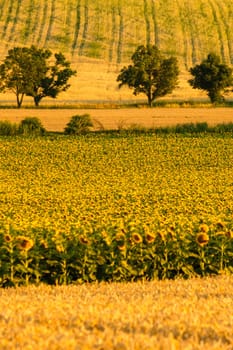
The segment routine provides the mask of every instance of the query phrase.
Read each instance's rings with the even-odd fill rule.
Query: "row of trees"
[[[174,88],[178,85],[178,78],[179,72],[177,59],[175,57],[165,58],[156,46],[139,46],[132,57],[133,64],[123,68],[120,73],[117,79],[120,82],[119,87],[126,85],[134,90],[133,92],[136,96],[140,93],[144,93],[147,97],[149,106],[152,106],[153,101],[157,98],[172,92]],[[206,91],[212,103],[218,103],[224,100],[223,94],[228,91],[232,91],[233,83],[233,70],[225,64],[221,63],[220,57],[215,54],[211,53],[202,62],[202,63],[191,68],[190,72],[193,78],[189,80],[189,84],[195,89],[198,89]]]
[[[76,75],[76,71],[71,69],[70,63],[61,52],[53,54],[49,49],[39,49],[32,45],[30,48],[26,47],[16,47],[8,51],[8,55],[0,66],[0,92],[10,91],[16,95],[17,102],[17,106],[21,107],[24,96],[32,96],[37,107],[44,97],[50,97],[55,98],[60,92],[65,91],[70,87],[69,80],[72,76]],[[179,69],[177,59],[174,57],[165,58],[156,46],[139,46],[136,50],[132,57],[133,64],[122,68],[117,78],[120,87],[126,85],[133,90],[135,96],[141,93],[146,94],[150,107],[156,99],[172,92],[178,84]],[[233,81],[232,69],[225,64],[221,63],[220,57],[211,53],[202,62],[202,63],[191,68],[190,73],[194,77],[188,81],[193,88],[206,91],[212,103],[224,101],[223,95],[228,89],[232,89]]]

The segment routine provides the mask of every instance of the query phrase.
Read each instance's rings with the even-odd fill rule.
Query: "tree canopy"
[[[177,60],[175,57],[165,58],[164,57],[156,46],[149,45],[146,47],[142,45],[138,47],[132,57],[133,64],[122,68],[117,78],[120,83],[119,87],[126,85],[135,90],[132,92],[136,95],[143,93],[147,96],[149,106],[152,106],[152,102],[157,98],[172,92],[177,85],[179,72]]]
[[[66,60],[65,56],[61,53],[55,53],[54,56],[50,50],[37,48],[33,44],[30,48],[26,47],[17,47],[10,49],[4,61],[0,66],[0,92],[11,91],[16,95],[17,101],[17,106],[21,107],[25,95],[33,97],[35,105],[38,106],[42,98],[47,97],[55,98],[59,93],[68,89],[69,87],[68,81],[71,76],[76,74],[76,72],[70,68],[70,62]]]
[[[218,55],[211,53],[203,60],[201,64],[195,66],[190,69],[190,72],[194,78],[189,80],[190,85],[195,89],[199,89],[202,90],[207,91],[209,97],[212,103],[222,102],[224,99],[223,95],[227,88],[232,86],[233,82],[232,69],[225,64],[221,63],[220,58]]]

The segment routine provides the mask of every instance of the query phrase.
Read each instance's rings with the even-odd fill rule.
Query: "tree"
[[[0,66],[0,92],[11,91],[16,95],[17,101],[17,106],[21,107],[25,95],[34,97],[35,106],[38,106],[42,98],[47,97],[55,98],[60,92],[68,89],[69,87],[68,81],[71,76],[76,74],[76,72],[70,68],[70,63],[65,58],[63,54],[59,53],[54,53],[54,59],[51,51],[47,49],[39,49],[32,45],[30,48],[24,47],[16,47],[8,51],[8,54],[3,62]]]
[[[122,68],[116,80],[121,82],[119,86],[127,85],[134,90],[134,95],[138,95],[140,93],[146,94],[149,106],[151,107],[156,98],[164,96],[167,94],[172,92],[177,85],[179,71],[176,57],[164,58],[157,47],[149,45],[146,47],[142,45],[138,47],[132,57],[133,64]]]
[[[71,85],[67,83],[71,76],[76,75],[76,71],[70,68],[70,62],[66,60],[65,56],[61,53],[55,53],[54,56],[55,60],[54,64],[49,65],[49,63],[46,65],[47,69],[45,73],[42,68],[40,79],[34,79],[33,84],[29,85],[27,90],[26,95],[34,98],[35,105],[38,106],[43,97],[47,97],[56,98],[59,93],[67,90]],[[49,50],[49,56],[47,60],[51,57],[52,54]]]
[[[189,80],[190,85],[195,89],[199,89],[202,90],[207,91],[209,97],[212,103],[216,103],[224,101],[223,93],[227,91],[225,90],[233,84],[232,69],[225,64],[221,64],[220,57],[215,54],[211,53],[203,60],[201,64],[195,66],[190,69],[190,73],[195,77]]]

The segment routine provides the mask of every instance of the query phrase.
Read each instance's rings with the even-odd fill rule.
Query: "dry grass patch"
[[[80,286],[54,287],[45,286],[0,290],[0,303],[1,307],[0,318],[1,339],[0,344],[0,349],[21,349],[28,350],[33,348],[38,350],[79,349],[98,349],[105,350],[116,349],[121,350],[128,349],[141,350],[204,349],[229,350],[233,349],[233,318],[232,314],[233,302],[233,278],[229,276],[224,276],[215,278],[138,283],[86,284]]]

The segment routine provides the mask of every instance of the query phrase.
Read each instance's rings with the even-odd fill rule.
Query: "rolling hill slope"
[[[198,63],[208,52],[213,51],[220,55],[227,64],[233,64],[233,0],[126,0],[67,0],[0,0],[0,59],[2,60],[9,49],[15,46],[28,45],[32,44],[65,53],[77,69],[79,73],[75,81],[75,90],[83,90],[84,95],[89,94],[91,89],[95,90],[94,96],[99,97],[97,92],[104,88],[106,96],[116,90],[115,80],[117,71],[125,64],[129,62],[132,54],[138,45],[150,43],[158,45],[162,52],[168,55],[175,55],[179,60],[183,75],[194,64]]]

